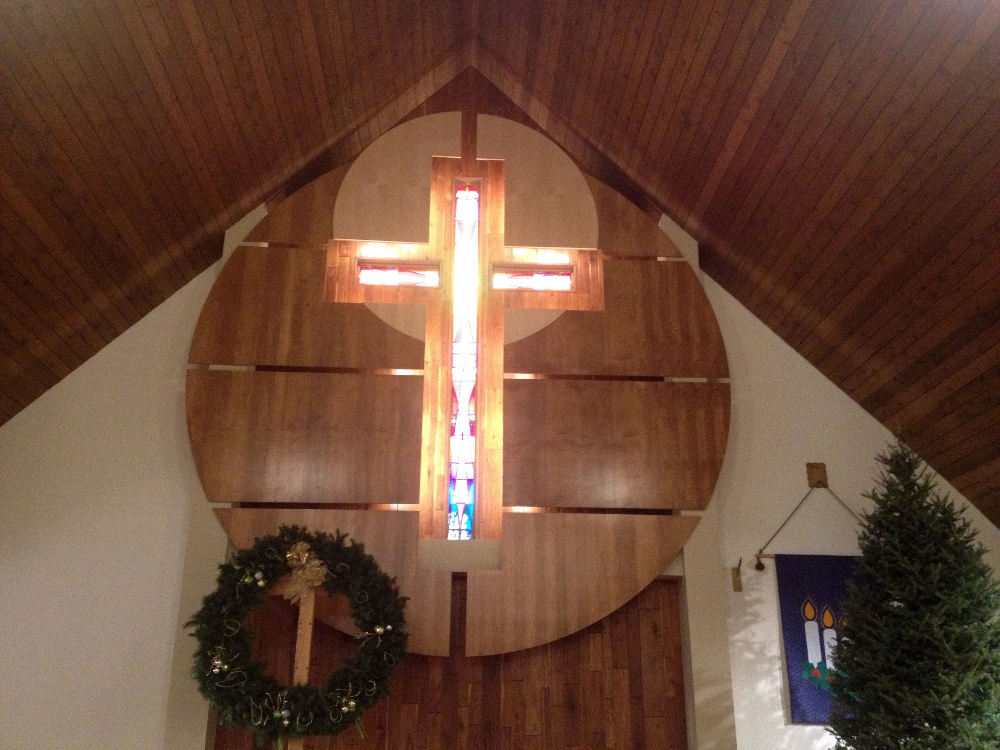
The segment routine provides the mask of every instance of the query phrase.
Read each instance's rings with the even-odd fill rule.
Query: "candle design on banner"
[[[834,627],[835,623],[835,619],[829,607],[825,607],[822,616],[822,620],[824,627],[822,635],[823,645],[823,652],[825,656],[826,666],[828,672],[833,672],[835,668],[834,663],[834,653],[837,643],[837,632]]]
[[[806,649],[806,660],[803,665],[802,676],[820,689],[826,691],[830,690],[830,680],[834,671],[834,653],[838,640],[835,615],[829,606],[825,606],[821,616],[811,599],[806,598],[802,604],[801,611],[804,622],[804,630]]]
[[[814,667],[818,666],[822,660],[822,655],[819,630],[819,626],[816,619],[817,615],[817,611],[811,600],[806,599],[802,607],[802,613],[805,620],[805,626],[804,624],[807,653],[807,661]]]

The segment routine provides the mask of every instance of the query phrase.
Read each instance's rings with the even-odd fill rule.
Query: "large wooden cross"
[[[449,494],[468,476],[454,476],[473,437],[475,514],[474,537],[481,539],[501,539],[503,503],[503,382],[504,308],[603,309],[602,267],[597,249],[504,246],[504,161],[475,158],[474,118],[463,116],[463,157],[432,157],[429,239],[427,244],[335,239],[328,244],[326,298],[333,302],[417,303],[426,306],[419,525],[420,538],[456,538],[454,513],[449,514]],[[297,685],[308,682],[313,624],[319,613],[315,589],[300,599],[293,680]],[[323,619],[350,631],[349,613],[322,595]],[[472,373],[475,399],[464,412],[462,402],[470,399],[472,388],[465,379]],[[291,741],[288,750],[301,750],[304,740]]]
[[[503,382],[504,308],[603,309],[603,295],[600,256],[596,249],[507,247],[504,243],[505,176],[503,160],[475,158],[474,119],[463,116],[463,157],[433,157],[428,244],[333,239],[328,246],[326,299],[336,302],[375,302],[420,303],[426,308],[419,512],[421,538],[465,538],[500,539],[502,534],[503,444]],[[467,530],[462,514],[474,498],[474,526]],[[474,389],[466,381],[472,374]]]

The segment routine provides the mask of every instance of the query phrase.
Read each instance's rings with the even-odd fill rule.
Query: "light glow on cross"
[[[436,287],[440,284],[438,268],[425,266],[409,266],[401,264],[377,264],[360,262],[358,266],[358,282],[363,285]]]
[[[547,265],[565,265],[571,263],[570,255],[565,249],[537,247],[524,247],[516,246],[509,249],[514,262]]]
[[[466,186],[456,192],[455,215],[455,251],[453,281],[453,328],[451,376],[452,384],[452,405],[448,494],[449,504],[447,539],[462,540],[472,538],[476,484],[475,459],[476,450],[475,391],[477,368],[477,344],[479,277],[479,244],[478,240],[479,192]]]
[[[494,270],[492,284],[494,289],[509,290],[557,291],[572,291],[572,270],[550,269],[510,268]]]
[[[419,249],[419,245],[412,243],[388,242],[364,242],[358,248],[356,254],[357,258],[388,259],[394,259],[406,257],[413,257]]]

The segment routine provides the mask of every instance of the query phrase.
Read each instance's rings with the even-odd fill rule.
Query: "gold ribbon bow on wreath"
[[[290,580],[283,597],[296,604],[307,595],[313,589],[322,585],[326,579],[328,572],[327,566],[312,552],[308,542],[301,541],[292,545],[286,553],[286,561],[291,570]]]

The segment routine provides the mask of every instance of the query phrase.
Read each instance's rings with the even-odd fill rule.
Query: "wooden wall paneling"
[[[32,289],[51,290],[47,295],[54,310],[58,310],[81,336],[87,337],[93,347],[100,348],[118,333],[127,328],[124,319],[100,289],[79,259],[50,234],[44,220],[14,187],[4,169],[0,165],[0,190],[3,194],[0,204],[0,255],[6,268],[18,271]],[[30,250],[30,257],[15,250],[16,246]],[[75,323],[81,317],[83,323]]]
[[[230,3],[201,3],[197,8],[201,26],[215,57],[215,62],[237,115],[235,119],[245,124],[250,132],[250,143],[253,147],[272,153],[282,153],[282,145],[278,137],[280,126],[276,121],[277,113],[265,106],[261,93],[253,78],[253,70],[249,60],[248,40],[240,33],[240,28]],[[260,168],[267,173],[273,170],[273,165],[261,163]]]
[[[8,307],[15,314],[26,312],[25,319],[31,327],[42,326],[39,330],[55,338],[60,348],[56,352],[60,359],[75,367],[90,357],[90,347],[100,343],[101,339],[76,308],[69,304],[59,288],[46,276],[37,276],[30,281],[21,275],[12,264],[2,263],[0,269],[0,304]],[[0,243],[4,233],[0,232]]]
[[[872,380],[877,380],[877,387],[863,388],[858,386],[859,400],[869,411],[891,414],[930,403],[934,393],[948,393],[958,387],[973,383],[990,369],[1000,364],[1000,318],[990,302],[984,299],[984,306],[957,328],[952,328],[949,335],[933,342],[923,342],[907,356],[903,355],[895,367],[895,378],[884,367],[871,373]],[[919,379],[929,375],[937,385],[929,389]],[[940,333],[936,325],[928,331],[928,338]],[[866,363],[869,373],[874,365],[882,362]],[[970,307],[976,303],[969,301]]]
[[[312,181],[293,193],[267,208],[267,216],[247,236],[247,242],[267,242],[308,246],[322,245],[333,236],[333,216],[336,199],[339,188],[350,166],[349,163],[337,167]]]
[[[447,534],[448,502],[447,494],[452,392],[448,370],[451,362],[451,324],[454,235],[454,180],[459,174],[461,159],[433,157],[428,242],[431,253],[439,256],[441,265],[439,293],[427,304],[424,347],[420,475],[420,538],[445,538]]]
[[[671,167],[679,177],[677,184],[682,184],[690,180],[701,180],[707,176],[703,161],[695,174],[688,173],[686,165],[690,164],[693,155],[700,155],[700,149],[713,139],[713,131],[719,132],[719,116],[727,104],[734,113],[741,101],[734,93],[745,89],[739,85],[739,80],[734,81],[734,70],[744,77],[755,74],[758,70],[742,70],[743,59],[759,31],[758,26],[768,7],[766,2],[732,3],[724,10],[725,21],[712,55],[712,61],[695,90],[698,94],[687,112],[688,127],[682,128],[673,147],[675,162]],[[646,128],[634,131],[634,138],[639,139]],[[650,115],[648,105],[643,118]],[[715,144],[722,143],[716,138]]]
[[[606,260],[603,265],[605,310],[601,312],[566,312],[540,332],[505,347],[505,371],[522,373],[699,377],[722,378],[729,376],[725,350],[716,320],[704,292],[690,267],[685,262],[625,261]]]
[[[341,303],[386,303],[424,306],[441,297],[444,285],[440,279],[437,287],[368,285],[358,282],[359,252],[367,242],[356,240],[331,240],[326,245],[327,254],[325,299],[330,302]],[[391,242],[385,244],[393,248],[398,254],[398,262],[403,265],[409,262],[424,263],[436,267],[441,276],[441,264],[439,254],[430,252],[430,245]],[[417,309],[414,314],[423,315],[422,309]],[[389,263],[396,262],[397,258],[393,258]]]
[[[515,651],[551,641],[584,628],[625,603],[668,566],[685,543],[698,521],[697,517],[567,513],[544,514],[510,513],[505,516],[501,571],[469,571],[468,589],[466,654],[476,656]],[[609,569],[620,571],[620,575],[607,576]]]
[[[280,598],[268,596],[260,607],[248,615],[244,624],[252,634],[251,658],[264,664],[269,674],[283,684],[291,684],[295,646],[297,607]],[[259,750],[252,732],[220,724],[209,728],[209,737],[213,739],[210,747],[216,750]],[[216,712],[212,711],[209,717],[209,722],[218,721]]]
[[[420,441],[420,377],[406,376],[318,373],[250,372],[192,370],[188,372],[188,425],[193,455],[208,499],[215,502],[412,504],[418,502]]]
[[[634,69],[636,50],[639,41],[637,37],[644,28],[641,24],[646,8],[640,6],[628,5],[617,8],[612,39],[612,54],[604,68],[601,85],[603,90],[611,92],[606,105],[611,116],[603,118],[595,132],[595,142],[601,143],[606,148],[610,148],[617,132],[625,128],[627,107],[625,101],[631,101],[634,94],[633,87],[638,81],[639,75]]]
[[[678,217],[685,226],[706,226],[705,215],[718,196],[717,192],[725,185],[724,176],[738,155],[761,107],[761,102],[777,76],[784,74],[784,61],[791,52],[793,38],[801,32],[804,36],[815,32],[816,25],[822,21],[822,14],[807,4],[788,8],[787,12],[767,1],[754,4],[748,17],[752,19],[741,28],[733,47],[740,60],[732,60],[726,76],[717,86],[719,114],[708,122],[716,124],[706,138],[694,140],[686,162],[677,166],[683,188],[684,210]],[[655,192],[663,196],[665,186],[661,181]],[[730,247],[721,243],[718,252],[727,252]]]
[[[645,213],[618,192],[599,180],[588,176],[587,182],[593,196],[598,216],[599,236],[598,245],[605,254],[616,256],[636,256],[681,258],[681,254],[671,239],[660,230],[654,219]]]
[[[698,12],[699,3],[683,2],[676,6],[663,56],[656,61],[659,73],[653,95],[656,101],[675,101],[679,98],[680,86],[692,56],[690,39],[698,34],[702,19],[709,16]],[[636,132],[632,154],[636,151],[635,146],[641,145],[649,157],[654,155],[668,170],[673,154],[665,148],[670,134],[666,128],[671,116],[666,113],[659,113]]]
[[[14,191],[5,188],[5,197],[14,201],[20,215],[32,220],[32,224],[40,229],[39,238],[61,237],[79,255],[81,263],[102,279],[102,285],[120,316],[135,320],[151,308],[155,291],[136,284],[126,284],[127,270],[134,267],[134,259],[122,250],[120,237],[109,227],[102,208],[91,199],[72,197],[73,193],[86,195],[90,187],[75,165],[66,163],[64,152],[47,153],[36,141],[41,133],[52,139],[50,127],[31,106],[27,86],[38,85],[37,80],[16,68],[12,69],[0,62],[0,69],[9,83],[0,92],[0,108],[10,113],[6,146],[1,163],[5,186],[15,187]],[[0,32],[0,46],[4,38]]]
[[[653,582],[620,610],[583,631],[546,646],[500,656],[474,658],[409,656],[393,671],[388,699],[364,714],[364,734],[349,729],[335,737],[309,737],[304,742],[306,750],[377,750],[390,749],[439,750],[454,748],[579,750],[686,749],[684,696],[674,689],[683,682],[681,661],[679,581],[661,579]],[[294,632],[294,608],[277,600],[254,614],[256,656],[272,666],[273,673],[288,672],[290,633]],[[315,681],[337,668],[357,647],[349,636],[317,624],[310,672]],[[216,750],[253,750],[251,733],[220,729],[212,746]]]
[[[31,106],[38,109],[43,120],[52,120],[56,135],[42,146],[43,161],[62,180],[85,184],[90,193],[82,202],[89,207],[88,216],[70,218],[77,222],[89,221],[126,264],[118,272],[127,279],[129,267],[145,278],[150,299],[161,300],[170,293],[172,281],[183,278],[176,268],[166,267],[153,274],[144,261],[153,248],[165,250],[170,246],[148,221],[139,221],[123,209],[126,197],[158,216],[160,211],[148,208],[154,202],[128,152],[130,139],[125,120],[111,116],[105,101],[116,98],[109,88],[109,81],[93,69],[100,64],[84,39],[84,32],[71,19],[67,24],[77,32],[64,45],[56,42],[57,34],[42,34],[39,42],[46,51],[45,59],[36,61],[35,67],[40,79],[29,93]],[[63,21],[55,21],[66,9],[40,6],[28,12],[36,25],[29,36],[33,36],[43,28],[58,28]],[[118,183],[108,179],[108,149],[102,144],[115,144],[121,178]],[[80,108],[67,119],[57,104],[66,94],[71,89]],[[52,96],[37,96],[48,87]],[[49,171],[35,164],[40,176]],[[25,73],[26,69],[17,66],[14,71]]]
[[[739,184],[726,187],[729,196],[739,196],[741,200],[727,211],[724,233],[731,237],[750,232],[760,215],[776,209],[769,199],[790,190],[802,192],[802,185],[796,180],[799,164],[825,151],[826,145],[816,140],[822,136],[834,141],[844,121],[838,119],[838,106],[842,108],[850,123],[852,100],[844,101],[856,81],[862,101],[871,81],[864,70],[855,70],[846,79],[847,86],[840,85],[842,73],[851,62],[861,36],[868,27],[878,22],[877,15],[864,19],[851,12],[834,24],[824,24],[814,33],[800,36],[802,48],[806,50],[803,63],[792,77],[792,67],[785,68],[772,84],[762,104],[761,115],[754,124],[752,148],[748,149],[748,158],[740,165]],[[783,252],[786,246],[770,242],[760,253]],[[881,62],[872,54],[871,69],[877,69]],[[813,91],[824,91],[823,97],[809,96]],[[796,200],[799,196],[793,192],[787,200]],[[799,147],[799,140],[804,146],[791,153],[792,146]],[[781,125],[777,124],[775,113],[780,113]]]
[[[71,357],[67,357],[59,343],[58,338],[37,315],[25,315],[15,302],[12,306],[9,301],[0,300],[0,321],[13,337],[24,344],[40,362],[45,367],[58,379],[66,377],[75,366]]]
[[[502,343],[504,334],[504,299],[491,289],[491,267],[504,253],[505,168],[503,160],[477,160],[477,169],[482,179],[482,199],[486,202],[480,207],[479,250],[480,279],[478,304],[481,317],[478,323],[478,352],[475,414],[476,463],[475,534],[478,539],[500,539],[503,521],[504,431],[504,356]]]
[[[275,533],[281,525],[303,525],[314,531],[333,533],[339,530],[365,546],[365,550],[374,557],[383,571],[395,578],[401,594],[408,597],[405,616],[409,633],[408,651],[412,653],[441,656],[449,654],[451,574],[445,571],[419,569],[417,559],[417,539],[418,513],[411,511],[372,511],[325,509],[290,509],[238,508],[216,510],[216,515],[233,544],[238,548],[250,548],[256,538]],[[315,677],[316,671],[311,669],[309,673]]]
[[[972,90],[964,86],[950,87],[949,80],[931,73],[946,56],[959,69],[974,58],[977,44],[971,43],[959,52],[941,45],[944,40],[954,39],[955,23],[964,25],[970,21],[966,14],[955,13],[949,18],[936,17],[938,13],[950,10],[950,6],[935,7],[923,16],[913,38],[926,40],[911,47],[904,45],[885,79],[891,86],[874,95],[887,103],[876,112],[867,106],[862,112],[871,124],[864,132],[841,140],[826,166],[837,164],[841,170],[817,204],[825,216],[822,224],[811,223],[784,235],[793,249],[806,244],[829,248],[817,257],[817,266],[824,266],[844,248],[871,244],[871,235],[865,231],[861,241],[854,234],[873,219],[880,227],[888,218],[905,231],[908,211],[899,209],[909,202],[910,218],[931,216],[948,203],[941,200],[928,203],[912,201],[925,178],[937,179],[940,173],[947,184],[950,170],[981,155],[979,149],[964,157],[953,151],[946,162],[937,160],[943,130],[954,126],[954,113],[958,110],[976,120],[987,102],[968,98]],[[844,276],[862,279],[869,263],[883,254],[869,252],[845,267]],[[795,195],[796,209],[816,206],[814,187]],[[909,147],[901,153],[894,144],[905,138]],[[985,134],[980,130],[962,145],[970,145]],[[887,21],[889,29],[905,22],[899,17]],[[985,66],[972,75],[991,76]],[[894,232],[903,247],[913,245]],[[786,277],[795,278],[794,271],[785,271]],[[790,207],[786,204],[778,207],[782,213]],[[932,188],[925,195],[941,194]],[[811,236],[801,230],[813,229]],[[962,194],[956,189],[951,198]]]
[[[149,6],[126,8],[123,3],[119,8],[134,38],[140,40],[147,53],[142,57],[153,79],[158,96],[166,103],[170,118],[171,132],[184,139],[185,146],[193,153],[202,157],[193,167],[202,171],[201,177],[207,188],[206,195],[212,196],[217,211],[227,204],[226,172],[223,168],[225,157],[236,158],[228,164],[241,163],[225,141],[225,131],[220,127],[212,129],[209,119],[216,112],[211,112],[214,102],[202,107],[198,103],[209,96],[187,77],[197,73],[187,59],[194,54],[184,46],[189,43],[185,34],[179,33],[175,42],[171,34],[173,8]],[[223,219],[222,230],[229,223]],[[230,169],[231,177],[236,172]]]
[[[7,391],[11,396],[15,396],[25,407],[48,388],[56,384],[59,377],[56,371],[45,362],[54,356],[36,341],[29,341],[16,337],[14,331],[9,331],[6,325],[0,328],[0,342],[5,350],[19,354],[18,364],[12,363],[5,367],[6,372],[13,372],[18,376],[17,385]]]
[[[294,138],[295,124],[287,114],[287,108],[280,97],[280,88],[272,79],[272,69],[265,58],[263,37],[267,32],[266,27],[259,28],[252,6],[244,4],[216,3],[217,9],[229,32],[230,44],[242,49],[242,54],[245,58],[243,72],[244,87],[255,93],[255,112],[260,121],[266,123],[267,129],[275,140],[276,153],[298,154],[301,147]]]
[[[450,378],[443,369],[450,361],[450,334],[446,334],[451,320],[449,301],[452,295],[446,294],[429,304],[426,311],[426,331],[421,420],[419,494],[420,512],[420,538],[445,538],[447,534],[448,507],[447,496],[451,401],[452,397]]]
[[[887,300],[883,306],[887,319],[895,322],[927,320],[928,325],[910,325],[901,330],[880,317],[850,322],[850,336],[839,346],[824,353],[818,342],[829,341],[829,332],[839,323],[829,317],[818,322],[800,346],[800,350],[845,385],[845,389],[863,402],[902,369],[902,363],[913,360],[912,352],[921,346],[926,350],[954,347],[952,351],[963,349],[969,335],[963,331],[970,322],[967,318],[970,312],[979,311],[982,316],[994,307],[993,295],[1000,272],[993,248],[973,241],[974,233],[962,231],[965,248],[958,258],[944,251],[925,256],[926,264],[904,276],[881,274],[881,283],[861,305],[869,311],[880,300]],[[889,301],[896,290],[906,302]]]
[[[337,305],[325,301],[326,252],[324,248],[243,247],[235,251],[220,274],[206,301],[193,337],[190,358],[191,363],[218,364],[249,364],[309,367],[396,368],[421,369],[424,348],[421,343],[389,327],[361,305]]]
[[[677,46],[670,48],[675,60],[663,101],[670,101],[676,104],[658,118],[656,123],[646,135],[649,143],[655,145],[659,153],[665,157],[664,163],[671,165],[668,169],[677,168],[672,164],[676,159],[676,143],[679,136],[686,129],[678,124],[678,118],[689,119],[692,107],[692,97],[700,94],[701,75],[714,47],[724,11],[717,3],[709,11],[696,2],[689,18],[684,18],[684,23],[677,23],[673,31],[683,31],[683,36]],[[685,3],[685,7],[692,7]]]
[[[320,122],[314,103],[311,108],[307,96],[303,93],[295,63],[296,54],[289,54],[301,46],[292,42],[282,18],[281,9],[271,4],[254,6],[254,24],[258,30],[258,35],[266,67],[272,82],[272,86],[279,100],[278,105],[284,116],[290,119],[294,131],[300,129],[308,131]]]
[[[255,194],[263,194],[270,189],[265,176],[268,160],[258,158],[253,144],[260,142],[254,133],[258,119],[245,106],[239,89],[227,86],[221,73],[219,59],[206,31],[199,9],[193,4],[176,5],[176,12],[168,15],[172,40],[183,45],[180,51],[181,63],[187,72],[187,79],[197,91],[196,101],[202,102],[209,124],[218,137],[224,137],[230,156],[223,162],[238,166],[255,182]]]
[[[657,106],[651,100],[653,87],[663,68],[663,62],[666,58],[671,26],[677,16],[672,7],[665,4],[648,6],[640,23],[644,31],[629,77],[632,95],[626,98],[624,123],[617,128],[608,145],[609,153],[625,154],[637,141],[638,134],[643,128],[649,108]],[[660,64],[649,64],[655,60]],[[640,59],[645,63],[637,64]]]
[[[543,380],[507,380],[505,391],[505,475],[517,479],[504,484],[504,504],[508,506],[705,509],[709,501],[724,457],[729,421],[729,384],[555,380]]]
[[[567,291],[509,290],[497,290],[493,293],[502,297],[506,308],[576,310],[604,310],[603,260],[600,251],[595,248],[545,248],[505,247],[499,258],[494,260],[490,275],[484,282],[492,284],[492,272],[528,265],[520,262],[514,255],[515,251],[535,251],[536,255],[547,250],[557,250],[567,256],[567,263],[556,265],[572,267],[572,289]]]
[[[142,219],[134,224],[145,240],[144,253],[167,252],[174,262],[175,268],[163,269],[169,283],[192,278],[198,270],[176,242],[177,233],[186,233],[201,222],[197,215],[184,217],[177,214],[175,206],[184,199],[178,194],[180,187],[174,184],[153,186],[144,170],[154,155],[142,128],[149,128],[147,115],[138,97],[133,94],[136,85],[122,60],[131,50],[119,51],[111,42],[111,37],[98,13],[80,12],[79,5],[69,6],[49,6],[50,24],[74,31],[68,35],[69,45],[59,56],[63,56],[71,50],[78,63],[72,67],[67,81],[82,102],[89,102],[92,121],[102,136],[100,141],[82,129],[74,135],[92,156],[98,172],[90,177],[96,193],[104,193],[104,200],[116,201],[118,197],[128,197],[130,205],[141,205],[144,209],[136,212]],[[108,143],[116,144],[119,180],[109,180],[105,166],[109,150]],[[79,81],[73,74],[81,72],[86,75],[86,85]],[[89,91],[81,96],[84,85]]]
[[[226,229],[224,217],[215,212],[223,200],[183,112],[181,103],[170,97],[171,84],[167,79],[167,71],[160,56],[153,51],[155,46],[136,6],[118,2],[118,7],[107,5],[95,10],[100,13],[110,38],[123,41],[115,50],[129,76],[132,88],[148,122],[143,122],[136,113],[138,128],[162,160],[158,165],[169,166],[170,179],[155,186],[176,195],[175,202],[192,226],[202,226],[209,232],[222,232]],[[191,196],[199,196],[200,200],[192,201]]]
[[[308,79],[312,85],[312,95],[317,105],[319,120],[324,134],[336,133],[331,104],[336,99],[335,95],[331,95],[330,83],[324,70],[323,61],[325,46],[320,43],[322,29],[317,27],[314,19],[309,10],[309,4],[300,2],[296,4],[298,17],[291,20],[292,25],[297,26],[301,36],[295,43],[301,45],[301,52],[305,59],[304,66],[308,71]]]

